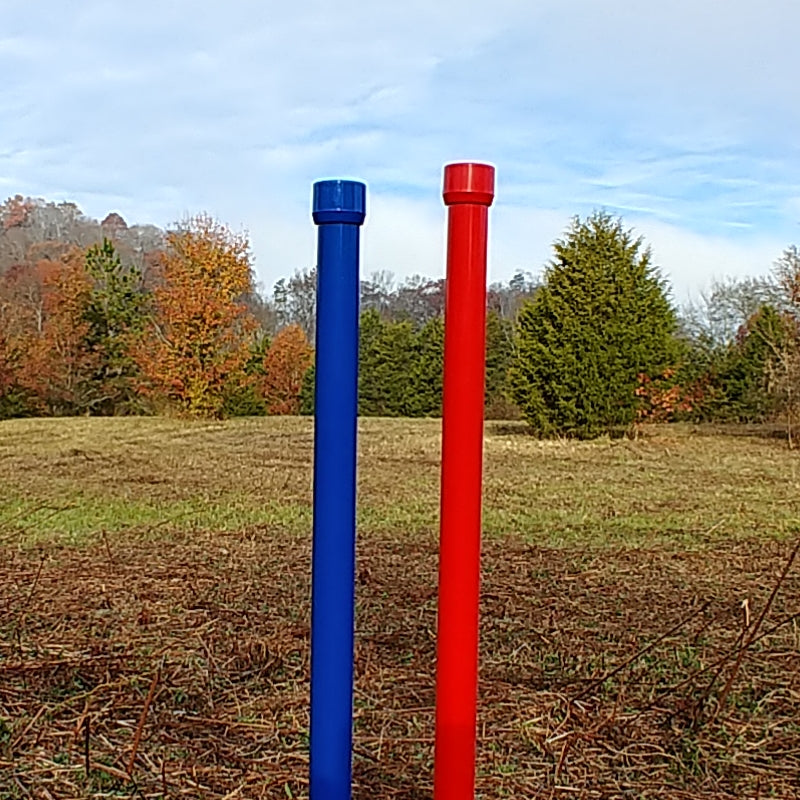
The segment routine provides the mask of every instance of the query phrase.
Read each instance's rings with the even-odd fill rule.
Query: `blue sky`
[[[441,166],[454,160],[489,160],[498,168],[498,195],[492,212],[490,279],[507,280],[518,268],[538,273],[573,216],[602,206],[646,238],[680,300],[697,294],[715,277],[765,273],[787,245],[800,242],[800,47],[800,4],[795,0],[680,0],[657,4],[631,0],[406,0],[402,3],[305,0],[301,3],[247,0],[38,1],[34,13],[23,3],[0,0],[0,192],[74,201],[91,217],[118,210],[128,221],[163,225],[204,210],[251,236],[257,275],[264,285],[314,262],[314,232],[309,211],[311,182],[325,177],[365,179],[370,190],[362,269],[365,275],[378,270],[439,276],[444,272]]]

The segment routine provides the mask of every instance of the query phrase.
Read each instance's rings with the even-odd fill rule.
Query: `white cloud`
[[[676,302],[683,303],[707,288],[713,278],[767,274],[787,244],[782,239],[765,237],[756,240],[735,242],[720,236],[710,236],[693,233],[671,224],[630,216],[624,222],[652,248],[654,261],[669,281]],[[416,273],[438,278],[445,275],[446,211],[438,193],[421,202],[373,193],[369,195],[367,220],[362,231],[362,277],[380,270],[389,270],[400,280]],[[499,203],[490,210],[489,281],[508,281],[518,269],[538,276],[552,256],[552,243],[563,236],[569,227],[571,216],[569,210],[524,209]],[[283,274],[315,263],[316,230],[310,218],[310,196],[303,209],[263,209],[257,218],[245,221],[255,249],[260,256],[256,266],[261,283],[269,289],[281,272],[270,268],[275,263],[284,265]]]
[[[702,291],[708,288],[712,280],[733,277],[759,276],[769,273],[775,260],[786,246],[786,242],[778,238],[763,237],[741,241],[732,240],[719,236],[710,236],[693,233],[678,227],[652,221],[641,221],[634,226],[652,248],[654,263],[660,266],[673,287],[673,296],[677,302],[682,303],[692,298],[696,299]]]
[[[798,235],[800,216],[800,154],[795,135],[800,118],[795,85],[800,59],[794,40],[800,21],[800,5],[783,0],[679,0],[654,6],[633,0],[494,0],[409,0],[402,4],[315,0],[293,5],[253,0],[114,3],[107,0],[85,0],[74,7],[42,0],[33,17],[22,3],[4,9],[0,70],[14,78],[0,86],[0,172],[6,192],[73,200],[95,217],[117,209],[129,220],[165,224],[202,209],[251,230],[260,275],[266,284],[313,261],[314,233],[308,206],[312,181],[327,177],[356,177],[370,183],[371,210],[364,236],[365,269],[442,274],[444,217],[439,184],[443,163],[468,156],[498,165],[498,200],[492,215],[492,278],[508,278],[516,268],[538,270],[572,216],[602,205],[643,231],[679,286],[700,287],[714,274],[760,269]]]

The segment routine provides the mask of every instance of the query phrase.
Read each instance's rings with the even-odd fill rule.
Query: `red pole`
[[[434,782],[434,800],[474,800],[478,666],[478,638],[485,352],[486,276],[488,209],[494,199],[494,167],[485,164],[461,163],[445,167],[443,195],[449,217],[445,319],[443,425],[436,698],[436,724]]]

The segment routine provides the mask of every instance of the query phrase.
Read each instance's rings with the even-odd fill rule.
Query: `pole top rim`
[[[490,206],[494,200],[495,180],[495,167],[489,164],[476,162],[459,162],[449,164],[444,167],[443,198],[446,205],[467,204]]]
[[[366,185],[359,181],[339,179],[317,181],[313,186],[312,209],[312,216],[316,224],[338,223],[362,225],[366,215]]]

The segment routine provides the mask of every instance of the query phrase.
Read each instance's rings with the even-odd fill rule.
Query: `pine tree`
[[[305,416],[314,415],[315,411],[315,363],[312,363],[304,375],[302,386],[300,392],[300,406],[299,413]]]
[[[408,321],[394,323],[383,321],[375,310],[362,313],[359,350],[359,414],[366,416],[413,416],[416,403],[413,377],[417,352],[415,331],[412,323]]]
[[[369,310],[360,314],[359,339],[358,410],[360,416],[380,416],[387,415],[386,392],[383,382],[383,373],[382,342],[385,323],[377,311]]]
[[[565,435],[588,438],[630,426],[634,422],[638,400],[635,393],[641,374],[662,375],[677,359],[676,316],[668,298],[665,283],[651,261],[651,252],[620,221],[603,212],[596,212],[583,221],[576,217],[565,237],[554,244],[555,257],[546,269],[543,286],[519,314],[515,362],[511,374],[513,394],[530,425],[542,435]]]
[[[716,401],[716,418],[734,422],[764,422],[776,412],[776,402],[768,390],[768,378],[771,367],[780,353],[785,349],[789,336],[790,326],[786,318],[770,305],[763,305],[744,325],[723,356],[717,377],[719,395]]]
[[[396,322],[384,320],[376,310],[367,310],[361,315],[359,353],[359,413],[364,416],[396,416],[409,417],[434,416],[441,413],[443,345],[444,334],[441,317],[433,318],[418,328],[411,320]]]
[[[135,361],[129,354],[130,337],[143,329],[146,296],[141,286],[141,272],[134,267],[124,268],[113,243],[104,237],[102,243],[88,248],[85,260],[86,270],[93,283],[89,300],[83,318],[89,325],[86,337],[87,344],[100,359],[95,381],[96,396],[92,408],[93,413],[102,414],[128,413],[141,410],[134,383],[137,372]]]
[[[443,318],[438,316],[431,319],[417,332],[411,373],[407,378],[410,389],[408,405],[406,409],[406,416],[441,416],[442,410],[444,331]]]
[[[490,310],[487,315],[486,324],[486,362],[485,395],[486,417],[490,419],[512,418],[518,417],[519,413],[510,400],[509,372],[513,362],[514,346],[514,327],[512,321],[504,318],[495,310]]]
[[[254,416],[265,416],[269,413],[268,408],[261,389],[265,374],[265,358],[271,346],[271,338],[262,330],[257,330],[249,348],[249,355],[243,370],[246,379],[242,381],[234,381],[225,386],[225,396],[221,414],[223,418]]]

